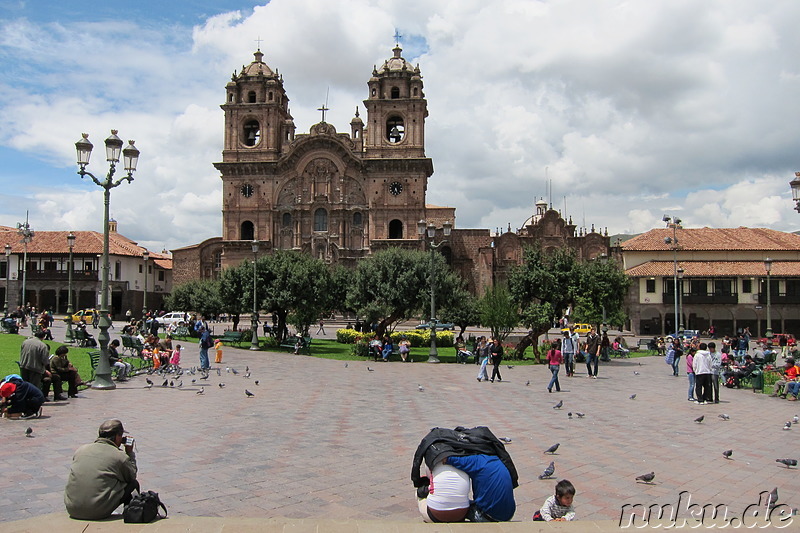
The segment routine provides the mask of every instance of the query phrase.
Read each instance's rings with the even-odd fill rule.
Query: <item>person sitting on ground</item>
[[[513,491],[514,488],[510,472],[498,456],[478,454],[480,455],[454,456],[447,457],[443,462],[457,468],[468,474],[472,483],[473,501],[466,515],[467,519],[473,522],[491,522],[508,521],[512,519],[516,509]]]
[[[68,396],[72,398],[77,397],[78,391],[78,386],[82,385],[82,381],[76,368],[72,365],[67,356],[69,349],[67,346],[63,345],[55,350],[55,356],[50,359],[50,368],[61,377],[62,381],[68,382]]]
[[[118,347],[120,346],[120,341],[117,339],[113,339],[109,345],[108,350],[109,364],[118,369],[117,376],[117,381],[123,382],[127,381],[128,377],[133,370],[133,366],[123,360],[118,351]]]
[[[464,472],[440,460],[430,473],[430,484],[418,488],[417,492],[419,509],[425,522],[463,522],[470,507],[470,501],[469,497],[471,485],[469,476]]]
[[[45,369],[42,380],[42,387],[41,389],[46,402],[49,401],[48,396],[52,385],[54,397],[53,401],[65,401],[67,398],[63,393],[62,379],[58,373],[52,371],[49,362]],[[51,354],[50,359],[54,358],[56,356]]]
[[[33,384],[23,380],[19,375],[6,376],[6,380],[0,386],[0,411],[3,417],[10,419],[19,419],[40,418],[42,411],[42,406],[44,402],[44,396],[41,390]]]
[[[123,426],[120,420],[112,419],[103,422],[99,428],[98,437],[93,443],[81,446],[74,454],[64,493],[64,501],[67,512],[73,518],[83,520],[101,520],[109,517],[119,505],[129,503],[134,490],[139,491],[136,459],[131,438],[125,439]],[[124,443],[124,451],[118,449]]]
[[[575,511],[573,505],[573,501],[575,493],[575,488],[568,480],[564,479],[557,483],[555,489],[555,494],[548,497],[540,510],[533,514],[533,521],[571,521],[575,520]]]

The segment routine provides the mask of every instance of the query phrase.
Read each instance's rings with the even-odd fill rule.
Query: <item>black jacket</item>
[[[420,476],[420,469],[423,458],[429,470],[432,470],[434,465],[449,456],[464,456],[481,454],[498,456],[507,468],[510,473],[514,489],[518,486],[518,475],[512,460],[503,443],[486,427],[481,426],[469,429],[459,426],[454,429],[434,428],[422,439],[415,453],[411,473],[411,479],[415,487],[423,486],[430,482],[426,476]]]

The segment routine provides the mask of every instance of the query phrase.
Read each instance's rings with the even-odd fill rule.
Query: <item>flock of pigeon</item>
[[[187,369],[177,368],[178,369],[171,368],[167,370],[160,369],[156,370],[151,368],[146,371],[147,376],[145,388],[150,389],[156,385],[151,378],[158,376],[158,379],[164,379],[160,386],[162,388],[176,388],[181,389],[184,384],[183,378],[191,378],[191,385],[200,387],[196,394],[203,395],[211,374],[211,369],[205,370],[192,367]],[[230,367],[225,368],[226,373],[237,377],[240,373],[237,369]],[[248,379],[252,376],[248,365],[242,377]],[[247,398],[255,397],[255,394],[245,388],[244,393]],[[218,377],[222,377],[222,369],[218,367],[214,369]],[[221,389],[227,385],[220,381],[217,385]],[[259,379],[252,382],[257,386],[259,385]]]

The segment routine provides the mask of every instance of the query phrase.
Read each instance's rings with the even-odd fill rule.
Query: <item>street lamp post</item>
[[[664,238],[664,242],[669,245],[672,244],[673,256],[674,307],[674,326],[676,329],[675,333],[677,337],[679,325],[679,318],[678,269],[677,254],[678,246],[677,229],[681,227],[681,219],[676,217],[674,218],[664,215],[662,219],[666,224],[666,228],[673,228],[673,236]]]
[[[771,276],[772,258],[765,258],[764,264],[767,275],[766,300],[766,329],[765,336],[767,339],[771,339],[773,335],[771,321]]]
[[[795,172],[795,179],[789,182],[793,195],[793,199],[796,203],[795,210],[800,212],[800,172]]]
[[[429,320],[431,344],[428,361],[430,363],[439,363],[438,352],[436,344],[436,326],[437,322],[436,318],[435,295],[436,284],[435,273],[435,251],[447,242],[446,238],[450,236],[452,228],[452,224],[448,221],[443,224],[442,228],[445,239],[436,244],[434,240],[437,228],[432,222],[429,223],[424,220],[420,220],[417,225],[418,234],[423,237],[427,234],[428,242],[431,254],[430,271],[429,275],[430,279],[430,320]]]
[[[98,337],[101,353],[92,385],[94,389],[110,390],[116,388],[111,378],[111,369],[108,357],[108,349],[110,320],[108,310],[109,268],[109,214],[110,190],[120,185],[123,181],[132,182],[140,151],[134,147],[134,141],[130,140],[128,146],[122,149],[124,142],[116,135],[118,130],[111,130],[111,135],[105,140],[106,154],[109,169],[105,179],[101,180],[85,170],[88,164],[93,146],[88,139],[88,134],[82,134],[82,138],[75,143],[77,154],[78,174],[83,178],[88,175],[93,182],[104,190],[104,213],[103,228],[104,232],[101,279],[101,299],[99,325],[100,331]],[[127,174],[122,178],[115,180],[113,178],[121,151],[123,158],[123,167]]]
[[[253,264],[253,311],[251,324],[252,333],[250,351],[256,351],[260,350],[259,341],[257,333],[258,327],[258,316],[257,312],[258,308],[257,297],[257,256],[259,249],[259,245],[257,240],[253,240],[251,246],[254,257]]]
[[[72,327],[73,305],[73,301],[72,297],[73,293],[73,251],[76,237],[71,231],[67,237],[69,250],[68,269],[68,296],[66,324],[67,328],[66,338],[69,342],[73,342],[74,339]]]
[[[677,270],[678,279],[679,279],[678,289],[679,303],[678,307],[679,327],[679,331],[684,330],[684,324],[683,320],[684,316],[683,303],[683,285],[684,269],[679,267]]]
[[[148,279],[148,269],[149,251],[145,249],[142,254],[143,258],[144,266],[144,283],[143,302],[143,306],[142,313],[143,321],[147,313],[147,301]]]
[[[10,288],[10,259],[12,247],[7,243],[4,248],[6,260],[6,274],[7,272],[6,281],[5,299],[4,306],[4,317],[7,316],[9,311],[8,306],[8,296]]]
[[[22,238],[20,242],[24,244],[22,288],[20,298],[20,304],[24,309],[26,302],[25,303],[26,290],[28,245],[32,240],[34,236],[34,232],[31,227],[28,221],[28,214],[26,211],[26,219],[25,223],[17,223],[17,229]]]

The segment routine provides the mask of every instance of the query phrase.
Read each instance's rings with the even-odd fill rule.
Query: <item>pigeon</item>
[[[248,373],[249,373],[249,365],[246,365],[245,372]]]
[[[153,384],[152,380],[150,378],[146,378],[146,383],[150,386],[154,385]]]
[[[204,375],[199,378],[202,380],[207,380],[209,379],[209,375],[207,374]]]
[[[787,421],[783,428],[783,430],[790,430],[791,428],[792,423],[791,421]]]
[[[193,378],[191,381],[192,384],[196,383],[196,379]]]
[[[537,477],[541,480],[543,479],[547,479],[551,478],[555,470],[554,462],[551,461],[550,463],[543,472],[542,474]]]
[[[169,385],[171,386],[169,387],[174,387],[175,385],[174,380],[170,380]]]
[[[767,506],[771,509],[775,507],[778,500],[778,490],[776,486],[769,494],[768,497],[767,502]]]
[[[167,379],[165,379],[161,386],[162,387],[167,387],[169,384],[169,380]]]
[[[571,419],[572,419],[573,414],[571,413],[573,412],[568,412],[568,418]]]
[[[795,415],[792,420],[794,424],[798,424],[796,423],[800,422],[800,417],[799,419],[798,415]]]
[[[218,384],[219,388],[223,388],[225,387],[225,383],[220,383]]]
[[[702,415],[693,420],[697,423],[702,423],[704,419],[704,415]]]
[[[651,483],[653,480],[655,476],[655,472],[650,472],[650,473],[638,476],[636,479],[638,481],[642,481],[645,483]]]
[[[216,369],[217,375],[218,377],[221,376],[221,369],[219,368]]]
[[[499,440],[500,440],[507,444],[512,442],[512,439],[507,437],[500,437]]]
[[[369,372],[373,372],[375,370],[373,369],[368,366],[367,365],[367,369]]]
[[[182,380],[178,383],[177,387],[179,388],[182,388],[183,386],[183,381]]]
[[[556,450],[559,448],[560,444],[561,443],[556,443],[543,452],[546,453],[555,454]]]
[[[563,405],[563,400],[560,400],[558,403],[553,406],[553,409],[560,409]]]
[[[514,367],[514,365],[507,365],[508,370],[509,369],[513,369]]]
[[[26,437],[32,437],[33,430],[32,427],[28,427],[26,430]]]
[[[249,390],[245,389],[245,393],[246,397],[250,398],[256,396],[251,392]]]
[[[727,459],[731,459],[730,458],[733,452],[733,450],[727,450],[722,452],[723,456]]]
[[[344,368],[348,368],[348,363],[346,362],[344,366]]]
[[[530,381],[529,379],[526,383],[526,386],[530,386]]]
[[[636,394],[632,394],[629,398],[631,400],[635,400],[636,396],[637,396]]]
[[[202,386],[199,391],[196,392],[197,395],[201,395],[204,394],[204,389]]]
[[[255,380],[254,382],[257,387],[259,384],[259,380]]]
[[[578,412],[574,413],[579,417],[577,418],[583,418],[585,415],[585,413]]]
[[[640,375],[640,372],[636,371],[633,371],[633,374],[637,376]]]
[[[153,387],[153,382],[148,379],[148,384],[144,387],[148,389],[148,390]]]
[[[235,368],[231,368],[231,373],[235,374],[233,375],[238,375],[239,373]]]
[[[797,466],[798,462],[797,460],[793,459],[776,459],[776,463],[777,462],[784,464],[787,468],[795,466]]]
[[[724,421],[726,421],[730,420],[730,416],[724,413],[717,416]]]
[[[423,392],[425,390],[423,386],[420,384],[418,384],[418,390],[419,392]]]
[[[231,372],[231,368],[230,367],[226,367],[226,373],[230,373]]]

